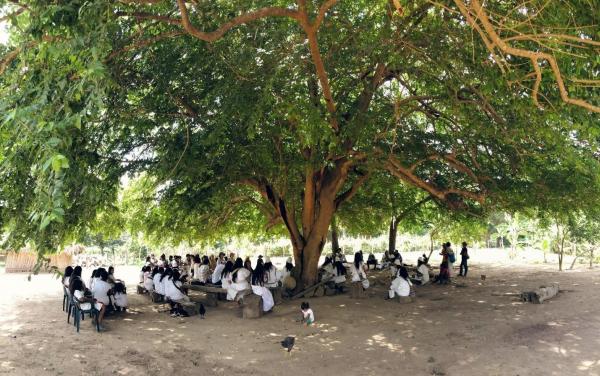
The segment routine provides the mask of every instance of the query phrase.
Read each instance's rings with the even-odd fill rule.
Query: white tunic
[[[144,275],[144,287],[147,291],[152,292],[154,289],[154,283],[152,279],[151,274],[150,272],[145,272]]]
[[[219,283],[217,282],[221,281],[221,275],[225,265],[221,263],[218,263],[214,270],[212,274],[211,281],[214,284]]]
[[[263,286],[255,285],[251,285],[253,293],[262,297],[263,311],[266,312],[270,311],[273,308],[274,304],[274,300],[272,294],[268,288]]]
[[[390,298],[394,298],[395,294],[402,297],[406,297],[410,295],[410,288],[412,284],[408,281],[401,277],[398,277],[393,280],[389,290],[389,294]]]
[[[422,282],[422,284],[425,284],[429,282],[429,270],[425,264],[423,264],[417,268],[418,272],[422,274],[423,275],[419,278]]]
[[[164,286],[160,279],[163,276],[159,273],[158,273],[154,275],[153,279],[154,285],[155,292],[161,295],[165,295]],[[163,281],[164,283],[164,278]]]
[[[114,301],[116,306],[124,308],[128,307],[128,299],[127,294],[121,293],[116,293],[114,296]]]
[[[279,275],[276,268],[274,265],[267,271],[266,275],[267,279],[265,286],[270,287],[278,287]]]
[[[108,283],[100,279],[98,279],[94,284],[93,289],[91,290],[94,297],[97,300],[105,305],[109,305],[110,301],[108,295],[108,291],[113,287]]]
[[[177,287],[181,287],[182,283],[179,281],[173,281],[171,277],[163,280],[165,291],[165,296],[171,300],[177,302],[186,300],[190,299]]]
[[[74,290],[74,297],[78,300],[84,299],[84,295],[83,291],[78,290]],[[79,304],[80,308],[83,310],[90,310],[91,308],[91,303],[89,302],[84,302]],[[99,312],[102,308],[102,303],[96,302],[95,301],[94,306]]]
[[[359,265],[358,270],[356,267],[354,263],[352,263],[350,269],[352,278],[352,282],[357,282],[367,278],[367,276],[365,272],[363,266],[363,265],[362,261]]]
[[[247,279],[251,275],[250,271],[244,268],[241,268],[237,270],[236,280],[228,287],[228,291],[227,298],[229,300],[234,300],[238,292],[249,289],[251,287]]]

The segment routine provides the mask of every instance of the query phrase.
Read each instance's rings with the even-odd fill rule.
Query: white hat
[[[424,262],[424,258],[423,257],[419,257],[418,260],[420,262]]]
[[[293,258],[289,257],[286,259],[286,263],[290,263],[291,264],[292,263],[292,259]]]
[[[397,260],[394,260],[394,264],[398,266],[401,266],[402,264],[400,260],[399,259],[395,259]]]
[[[271,262],[270,257],[266,256],[264,259],[265,264],[266,263],[270,263]]]

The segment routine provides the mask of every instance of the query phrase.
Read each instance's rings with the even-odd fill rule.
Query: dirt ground
[[[307,328],[298,323],[300,299],[276,307],[274,312],[256,320],[242,320],[236,303],[224,303],[216,308],[208,308],[207,317],[171,318],[145,296],[136,295],[133,284],[129,287],[131,312],[107,317],[108,332],[96,333],[86,318],[79,334],[66,321],[66,314],[61,310],[62,292],[58,281],[49,275],[34,276],[30,283],[25,274],[6,274],[0,271],[0,319],[0,374],[17,375],[287,375],[377,375],[392,374],[417,375],[600,375],[600,304],[597,291],[600,284],[600,269],[589,270],[582,266],[573,271],[557,273],[553,264],[524,267],[477,264],[472,266],[468,278],[456,280],[465,286],[428,286],[417,289],[417,301],[408,305],[383,300],[388,286],[373,279],[369,299],[351,300],[348,294],[310,299],[316,318],[316,326]],[[557,281],[563,290],[557,297],[541,305],[522,303],[513,297],[491,296],[493,292],[516,292]],[[286,336],[296,336],[296,345],[289,356],[278,343]],[[137,277],[134,269],[127,269],[127,280],[133,283]]]

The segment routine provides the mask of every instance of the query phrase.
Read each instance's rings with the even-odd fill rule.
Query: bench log
[[[352,300],[353,299],[363,299],[367,297],[366,292],[361,282],[357,282],[352,282],[351,285],[350,290]]]

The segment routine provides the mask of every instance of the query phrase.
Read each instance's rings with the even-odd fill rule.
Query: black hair
[[[98,273],[98,269],[95,269],[92,271],[91,278],[96,278]]]
[[[467,242],[462,242],[462,246],[465,247],[467,247]]]
[[[169,276],[169,277],[173,275],[173,270],[170,268],[166,268],[160,279],[160,282],[162,282],[165,277]]]
[[[72,275],[73,271],[73,267],[72,266],[68,266],[65,268],[64,275],[63,279],[67,277],[70,277]]]
[[[288,272],[291,272],[293,268],[294,267],[292,263],[289,263],[287,261],[285,267]]]
[[[176,268],[172,273],[171,278],[173,281],[174,282],[179,280],[180,278],[180,274],[178,270]]]
[[[152,279],[158,272],[159,274],[159,268],[160,267],[156,266],[152,269],[152,273],[151,275]]]
[[[264,263],[264,267],[265,271],[270,271],[273,267],[274,266],[271,261]]]
[[[338,276],[345,275],[346,275],[346,269],[341,261],[336,261],[334,264],[334,266],[336,270]]]
[[[354,264],[356,269],[358,270],[361,262],[363,261],[362,253],[360,252],[356,252],[354,258]]]
[[[82,267],[78,265],[73,269],[72,276],[75,277],[81,277],[82,269]]]
[[[126,294],[126,286],[122,283],[119,282],[115,284],[113,288],[114,293],[119,293]]]
[[[407,269],[403,266],[401,266],[399,270],[399,276],[403,278],[404,280],[408,281],[409,274],[408,273]]]
[[[202,260],[202,264],[205,265],[209,265],[209,257],[205,255],[206,256],[203,256]]]
[[[107,281],[108,277],[108,273],[104,268],[100,268],[98,271],[99,276],[102,281]]]
[[[321,267],[323,267],[327,266],[327,265],[332,263],[332,259],[327,256],[326,255],[324,262]]]
[[[449,243],[448,241],[446,244],[447,247],[450,247],[451,245],[450,241]]]
[[[225,266],[223,269],[221,273],[221,277],[223,278],[227,273],[231,273],[233,270],[234,265],[231,261],[227,261],[225,264]]]
[[[242,266],[250,271],[252,271],[252,265],[251,261],[249,257],[247,257]],[[236,262],[237,264],[237,261]]]
[[[265,274],[265,270],[263,265],[260,261],[256,266],[252,274],[252,278],[251,279],[252,285],[257,285],[262,286],[264,283]]]
[[[108,274],[110,275],[114,274],[114,267],[112,266],[111,265],[108,269]]]
[[[239,256],[235,261],[233,268],[236,269],[242,268],[244,267],[244,263],[242,259]]]
[[[196,254],[193,259],[194,263],[199,264],[201,263],[201,259],[199,255],[197,254]]]
[[[305,310],[310,308],[310,306],[308,302],[302,302],[301,305],[301,310]]]
[[[72,296],[74,293],[74,291],[78,291],[76,290],[83,291],[84,290],[83,283],[81,279],[75,279],[70,283],[70,287],[69,290]]]
[[[164,253],[160,256],[160,259],[165,260],[166,260],[166,257]]]

